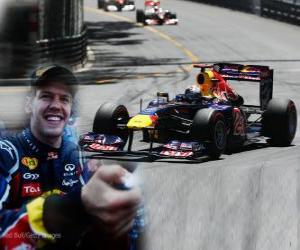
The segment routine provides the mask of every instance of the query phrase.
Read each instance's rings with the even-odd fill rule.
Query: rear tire
[[[212,109],[206,108],[208,109],[202,109],[197,112],[193,120],[193,123],[191,129],[191,135],[193,139],[200,141],[208,141],[208,154],[211,159],[218,159],[224,151],[226,147],[227,141],[227,135],[226,130],[225,119],[222,113],[218,111]]]
[[[286,146],[290,145],[294,138],[296,133],[297,125],[297,113],[295,105],[293,101],[289,99],[271,99],[268,104],[266,110],[262,116],[263,135],[270,138],[270,144],[276,146]]]
[[[103,10],[107,12],[110,11],[108,9],[108,5],[105,1],[103,4]]]
[[[100,106],[100,107],[96,113],[93,124],[93,131],[94,133],[105,134],[116,135],[122,138],[125,144],[128,138],[128,130],[126,129],[122,129],[118,128],[118,124],[125,124],[128,122],[129,118],[129,114],[126,107],[122,105],[117,105],[110,103],[105,103]]]
[[[98,9],[102,9],[104,4],[103,0],[98,0]]]
[[[138,9],[136,13],[136,17],[137,23],[144,23],[145,21],[145,16],[143,10]]]

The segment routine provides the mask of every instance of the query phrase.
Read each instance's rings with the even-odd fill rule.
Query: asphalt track
[[[300,105],[300,27],[258,17],[253,15],[187,1],[173,0],[163,0],[163,6],[178,13],[179,26],[162,26],[151,28],[145,28],[134,24],[135,12],[111,14],[96,10],[96,1],[86,0],[85,19],[88,26],[90,53],[89,68],[80,73],[83,84],[80,89],[80,104],[81,118],[80,129],[84,132],[90,130],[94,114],[101,103],[111,101],[125,104],[132,115],[139,110],[140,98],[144,100],[144,106],[154,97],[157,91],[169,92],[171,97],[180,92],[193,83],[197,72],[190,67],[192,61],[206,62],[227,61],[268,65],[274,68],[274,97],[290,98],[296,102],[299,117]],[[170,160],[159,160],[155,162],[148,162],[142,158],[138,158],[138,172],[142,179],[145,192],[147,219],[147,228],[145,249],[150,250],[244,250],[265,249],[280,250],[289,249],[300,250],[300,226],[299,214],[300,206],[300,178],[299,165],[300,161],[299,148],[299,127],[293,146],[283,148],[267,147],[264,143],[246,148],[240,152],[229,155],[223,155],[220,160],[197,162]],[[12,124],[22,116],[22,102],[18,101],[24,93],[24,88],[16,87],[12,88],[0,87],[0,93],[2,114],[7,114],[7,124]],[[248,103],[257,103],[257,86],[252,84],[239,83],[234,86],[245,98]],[[136,139],[135,146],[144,146]],[[16,111],[10,116],[12,106]],[[138,1],[137,5],[142,7],[142,1]]]
[[[300,49],[300,27],[229,10],[186,1],[172,0],[164,0],[162,6],[178,13],[179,26],[162,26],[151,28],[143,28],[132,23],[135,19],[135,13],[105,13],[95,10],[95,1],[86,1],[87,8],[85,18],[89,23],[91,39],[90,44],[95,60],[92,66],[99,86],[87,86],[91,91],[82,92],[83,109],[89,108],[90,112],[83,114],[84,128],[88,127],[92,120],[91,115],[104,100],[125,103],[132,115],[138,111],[140,98],[144,99],[144,105],[154,98],[157,91],[169,92],[171,97],[181,92],[188,86],[193,84],[197,70],[192,70],[189,66],[192,61],[208,62],[225,61],[268,65],[274,68],[274,97],[292,98],[300,111]],[[299,219],[300,199],[299,147],[300,141],[298,132],[293,146],[284,148],[268,147],[264,144],[246,148],[240,152],[230,155],[224,155],[219,161],[197,162],[166,160],[161,160],[151,163],[140,159],[138,171],[143,178],[146,201],[148,227],[145,248],[150,250],[177,249],[242,250],[261,249],[300,249],[299,241],[300,237]],[[254,84],[238,83],[235,87],[245,98],[248,103],[257,103],[258,86]],[[137,139],[134,145],[141,146]]]

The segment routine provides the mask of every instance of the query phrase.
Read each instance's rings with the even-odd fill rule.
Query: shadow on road
[[[129,50],[135,50],[137,47],[129,47],[145,43],[148,40],[135,38],[139,33],[132,30],[137,28],[135,25],[131,23],[119,21],[119,22],[86,22],[88,33],[88,43],[93,52],[94,58],[92,69],[87,72],[80,73],[81,78],[84,79],[84,84],[104,83],[102,82],[113,83],[121,79],[134,79],[152,77],[172,77],[178,73],[175,66],[173,72],[157,72],[155,74],[143,69],[137,71],[137,67],[165,65],[178,65],[180,58],[170,58],[166,57],[152,58],[151,59],[141,55],[128,55],[124,54],[124,51]]]

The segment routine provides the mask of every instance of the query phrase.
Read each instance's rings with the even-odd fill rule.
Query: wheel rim
[[[215,144],[218,149],[223,149],[225,145],[226,141],[225,131],[223,122],[222,121],[218,121],[215,126],[214,136]]]

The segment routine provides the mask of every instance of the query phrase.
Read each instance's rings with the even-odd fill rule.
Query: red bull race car
[[[137,23],[141,23],[145,25],[164,25],[162,24],[171,25],[177,25],[178,21],[176,13],[173,13],[168,10],[163,10],[160,6],[160,1],[150,1],[146,0],[144,10],[138,9],[136,15],[136,17]]]
[[[134,11],[135,9],[135,4],[134,0],[98,0],[98,7],[99,9],[103,9],[106,11]]]
[[[195,159],[208,155],[211,159],[218,159],[225,150],[231,150],[237,148],[266,139],[269,144],[276,146],[286,146],[292,144],[297,128],[297,112],[294,102],[289,99],[281,99],[273,98],[273,70],[266,66],[222,63],[207,65],[195,65],[201,70],[199,74],[204,74],[208,69],[216,72],[225,80],[255,82],[259,83],[259,105],[237,104],[217,100],[213,98],[208,98],[198,93],[189,93],[179,94],[173,99],[169,100],[169,93],[157,93],[157,98],[150,102],[147,107],[134,116],[129,116],[126,106],[109,103],[102,104],[96,114],[93,126],[93,132],[82,135],[79,140],[82,150],[106,154],[115,153],[142,153],[133,149],[133,137],[136,132],[141,131],[143,136],[143,141],[149,143],[149,148],[145,153],[153,158],[159,157]],[[158,147],[153,147],[154,143],[159,143]]]

